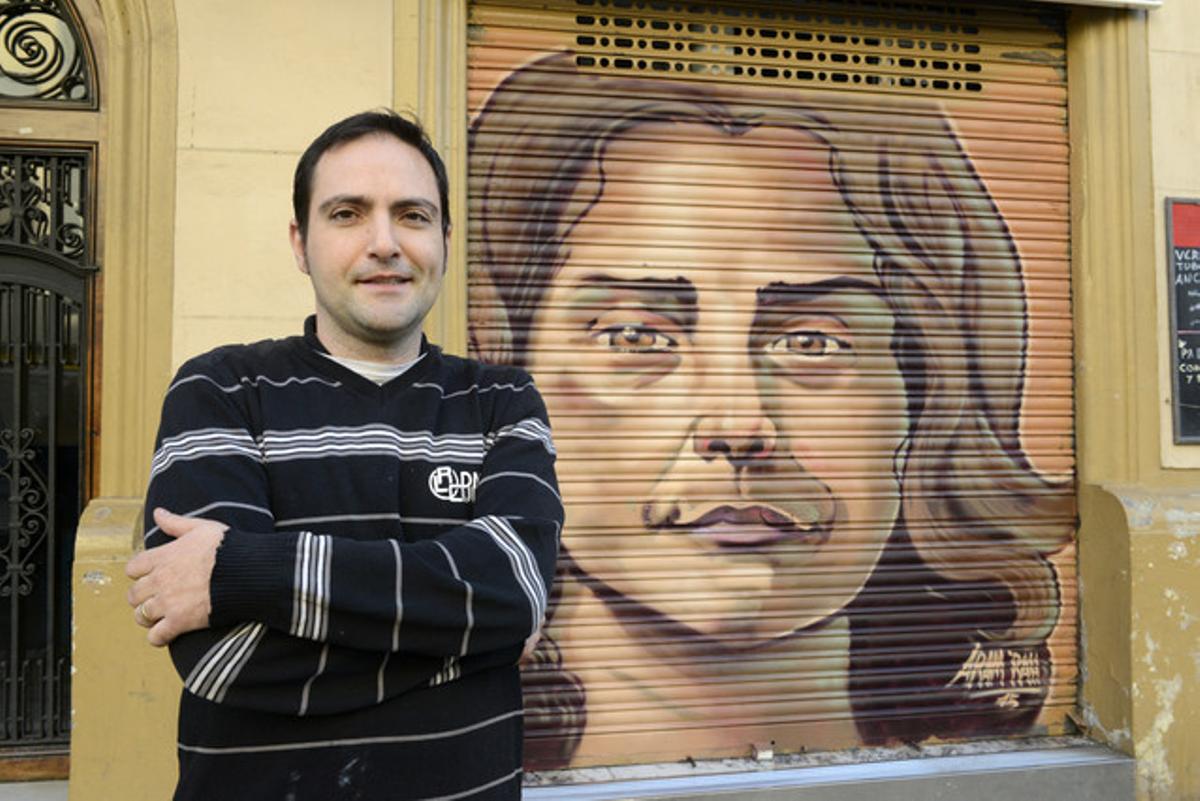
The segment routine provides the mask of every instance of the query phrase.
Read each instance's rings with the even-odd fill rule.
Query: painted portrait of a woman
[[[547,56],[511,73],[491,93],[471,125],[471,334],[474,356],[530,369],[551,412],[567,516],[558,584],[542,642],[525,672],[528,763],[537,768],[743,754],[768,744],[785,751],[1029,731],[1056,686],[1074,679],[1056,666],[1048,640],[1063,610],[1064,587],[1049,558],[1072,542],[1072,487],[1035,470],[1022,446],[1021,415],[1029,337],[1022,263],[1008,226],[943,113],[927,101],[905,100],[903,131],[847,101],[820,105],[797,94],[581,72],[569,55]]]

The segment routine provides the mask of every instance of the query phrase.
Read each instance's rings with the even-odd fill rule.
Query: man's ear
[[[448,226],[444,232],[443,243],[443,277],[448,270],[452,226]]]
[[[304,236],[300,230],[297,220],[292,219],[289,224],[289,238],[297,268],[303,273],[307,275],[309,271],[306,258]]]

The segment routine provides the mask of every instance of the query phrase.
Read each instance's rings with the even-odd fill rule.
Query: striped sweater
[[[554,450],[544,406],[527,373],[447,356],[424,342],[421,361],[381,387],[325,357],[310,317],[303,337],[221,348],[187,362],[167,391],[147,497],[146,544],[152,548],[167,541],[148,514],[155,506],[228,524],[211,579],[211,628],[177,637],[170,654],[184,683],[179,725],[180,799],[512,799],[520,796],[521,700],[517,663],[524,641],[542,622],[563,520],[553,467]]]

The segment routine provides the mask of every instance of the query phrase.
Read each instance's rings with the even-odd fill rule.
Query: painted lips
[[[794,515],[763,505],[739,507],[723,505],[709,511],[692,521],[678,523],[674,527],[690,530],[693,535],[706,538],[721,546],[738,547],[804,542],[819,545],[827,540],[829,527],[820,523],[817,505],[798,503]]]

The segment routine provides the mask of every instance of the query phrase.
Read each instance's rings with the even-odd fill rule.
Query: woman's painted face
[[[677,625],[735,648],[750,647],[819,622],[842,609],[858,592],[876,564],[899,509],[898,467],[908,429],[904,383],[891,347],[895,320],[872,268],[873,251],[859,234],[829,175],[829,150],[803,133],[767,127],[735,137],[698,124],[641,126],[608,145],[600,173],[585,174],[579,192],[592,192],[603,179],[603,193],[567,239],[565,262],[545,293],[531,332],[531,366],[552,415],[568,523],[563,539],[572,561],[628,623]]]

